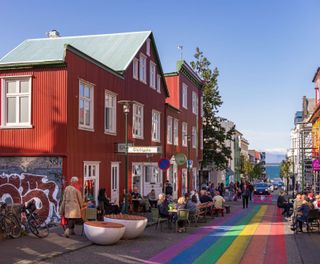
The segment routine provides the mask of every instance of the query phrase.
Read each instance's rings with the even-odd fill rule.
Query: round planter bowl
[[[110,245],[118,242],[122,237],[125,231],[125,226],[120,224],[114,223],[105,222],[97,221],[89,221],[84,223],[84,232],[87,238],[91,241],[96,244],[105,245]]]
[[[119,223],[125,226],[125,233],[124,231],[123,239],[132,239],[137,237],[142,234],[147,224],[147,218],[145,217],[133,215],[121,214],[117,214],[119,215],[108,215],[104,216],[104,221],[107,222]]]

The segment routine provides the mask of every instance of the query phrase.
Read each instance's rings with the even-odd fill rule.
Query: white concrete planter
[[[104,221],[107,222],[119,223],[125,226],[125,231],[123,237],[125,239],[132,239],[137,237],[142,234],[147,224],[147,218],[145,217],[133,215],[128,215],[121,214],[117,215],[107,215],[104,217]]]
[[[120,224],[95,221],[89,221],[84,223],[84,232],[87,238],[91,241],[96,244],[104,245],[108,245],[116,243],[123,237],[125,230],[125,226]]]

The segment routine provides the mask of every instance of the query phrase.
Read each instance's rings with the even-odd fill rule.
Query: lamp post
[[[124,212],[127,213],[128,213],[128,115],[130,111],[130,105],[131,101],[127,100],[121,100],[117,102],[122,105],[123,108],[123,112],[125,116],[125,176],[124,174],[125,182],[125,203]]]
[[[190,158],[190,150],[191,136],[189,135],[187,135],[187,144],[188,148],[187,155],[187,191],[189,194],[190,190],[190,166],[189,162]]]

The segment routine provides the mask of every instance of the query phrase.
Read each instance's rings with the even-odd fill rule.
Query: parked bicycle
[[[40,238],[44,238],[48,236],[49,234],[49,228],[47,224],[45,223],[45,219],[37,214],[37,210],[36,205],[34,200],[32,200],[25,206],[23,205],[21,210],[22,214],[22,224],[24,225],[25,229],[27,232],[31,231],[34,235]]]
[[[20,222],[16,216],[11,212],[9,212],[5,209],[7,209],[7,204],[5,203],[0,203],[0,227],[2,231],[6,236],[7,237],[16,238],[20,237],[21,233],[21,226]]]

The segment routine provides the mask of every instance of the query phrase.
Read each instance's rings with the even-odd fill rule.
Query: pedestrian
[[[62,217],[63,215],[67,220],[67,227],[64,232],[63,236],[67,238],[69,238],[70,235],[74,235],[75,233],[74,231],[76,218],[77,219],[81,218],[81,210],[83,203],[83,202],[80,191],[76,188],[78,182],[78,178],[74,176],[74,177],[71,178],[71,184],[65,188],[64,192],[63,199],[60,209],[60,213]]]
[[[246,208],[248,208],[249,192],[250,192],[246,184],[241,185],[243,186],[242,189],[243,187],[242,191],[242,195],[243,209]]]
[[[168,180],[167,180],[165,184],[165,188],[164,191],[165,195],[170,196],[174,195],[173,194],[173,190],[172,186]]]

